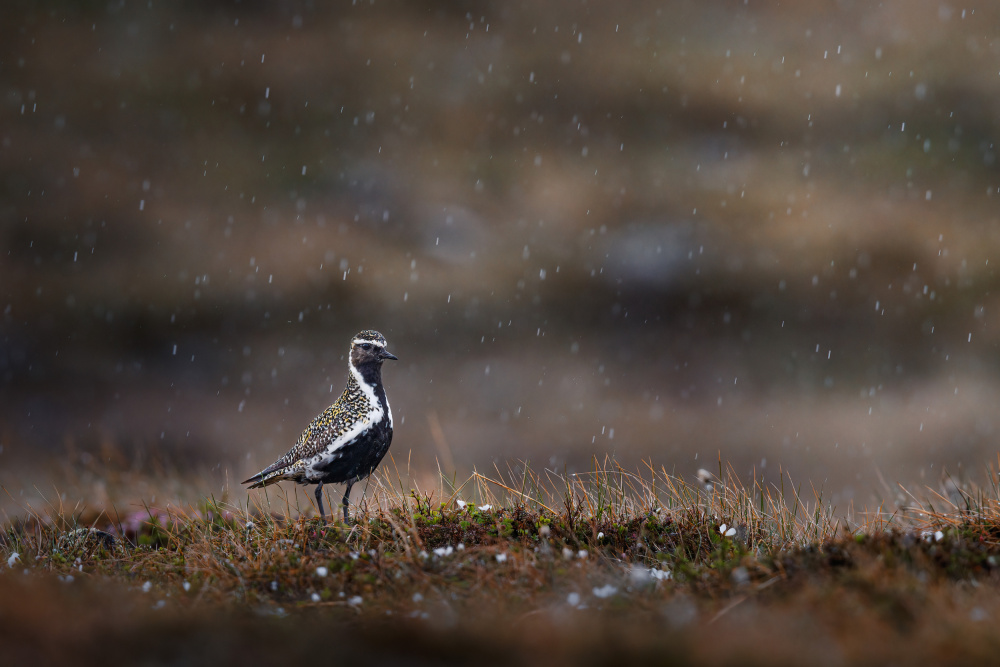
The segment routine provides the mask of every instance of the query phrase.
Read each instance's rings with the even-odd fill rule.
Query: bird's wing
[[[284,455],[272,464],[243,483],[251,484],[250,488],[259,488],[287,478],[289,473],[305,469],[306,460],[318,455],[335,450],[342,444],[350,441],[367,426],[365,416],[345,408],[349,401],[355,398],[349,387],[339,399],[316,417],[302,433],[293,447]]]

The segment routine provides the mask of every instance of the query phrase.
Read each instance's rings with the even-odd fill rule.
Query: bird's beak
[[[380,358],[383,359],[398,360],[398,357],[397,357],[393,354],[385,350],[383,350],[380,354]]]

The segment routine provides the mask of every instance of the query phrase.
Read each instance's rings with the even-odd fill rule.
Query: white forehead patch
[[[357,338],[352,341],[352,344],[358,345],[362,344],[367,343],[372,345],[381,347],[383,344],[379,342],[374,340]]]

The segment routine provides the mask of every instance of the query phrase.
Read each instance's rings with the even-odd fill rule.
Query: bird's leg
[[[325,524],[326,523],[321,491],[324,483],[320,481],[317,486],[315,493],[315,495],[321,516],[322,523]]]
[[[350,523],[349,512],[348,513],[349,498],[350,492],[353,485],[353,481],[348,481],[343,499],[343,511],[345,523]]]

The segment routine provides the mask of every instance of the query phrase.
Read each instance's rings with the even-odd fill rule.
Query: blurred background
[[[1000,199],[1000,7],[993,3],[804,1],[573,2],[136,2],[13,2],[0,25],[0,386],[0,509],[15,514],[73,488],[65,502],[106,503],[114,480],[133,479],[128,501],[243,493],[237,483],[285,452],[308,422],[343,391],[349,337],[362,328],[381,330],[400,359],[383,370],[396,422],[392,456],[418,480],[529,460],[535,469],[582,471],[609,455],[633,470],[645,460],[691,480],[698,467],[718,471],[720,459],[740,475],[812,485],[842,509],[879,502],[896,483],[937,485],[944,475],[977,475],[998,456]]]

